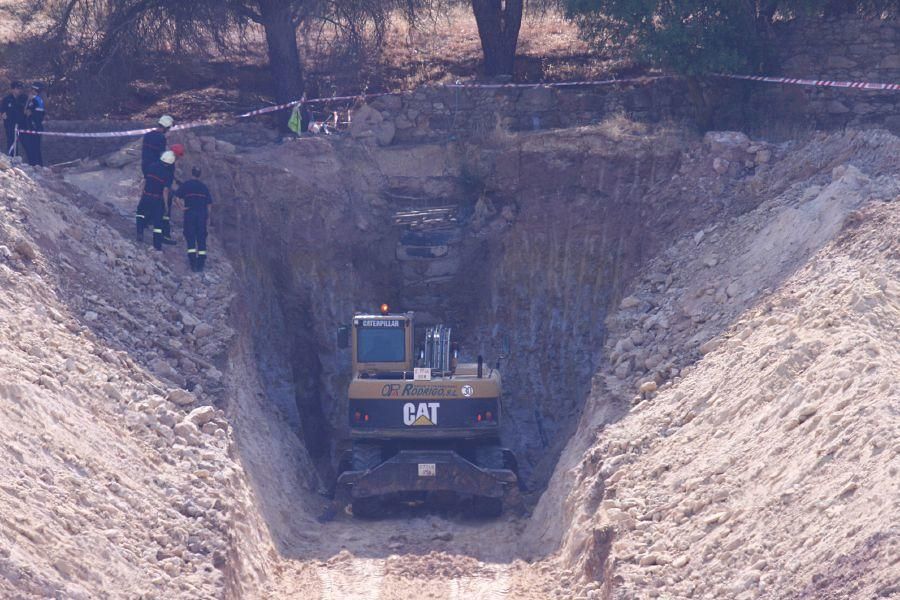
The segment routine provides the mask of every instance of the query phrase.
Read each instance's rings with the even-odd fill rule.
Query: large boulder
[[[375,128],[375,139],[379,146],[389,146],[392,142],[396,133],[396,127],[392,121],[384,120]]]
[[[195,424],[196,426],[201,427],[214,419],[216,415],[215,410],[212,406],[201,406],[191,411],[187,416],[187,420]]]
[[[741,132],[731,131],[713,131],[705,134],[704,138],[704,142],[710,149],[713,156],[724,158],[730,161],[742,161],[745,157],[751,145],[751,140],[747,135]]]
[[[382,123],[384,119],[380,112],[369,105],[363,105],[352,113],[352,118],[350,130],[352,138],[361,138],[374,136],[375,129]]]
[[[385,119],[380,112],[371,106],[367,105],[363,105],[353,113],[350,131],[352,138],[359,139],[365,141],[373,141],[380,146],[387,146],[391,144],[396,134],[396,127],[393,121]]]
[[[169,402],[179,406],[187,406],[192,404],[196,401],[196,397],[191,393],[182,389],[174,389],[169,392],[166,398]]]

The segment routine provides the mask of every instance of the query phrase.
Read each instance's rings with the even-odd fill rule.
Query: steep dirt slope
[[[240,467],[229,457],[231,430],[222,411],[210,405],[221,397],[225,344],[234,333],[225,324],[225,313],[231,301],[229,270],[221,263],[202,279],[123,237],[106,222],[122,223],[115,207],[79,193],[45,170],[13,167],[0,158],[2,220],[0,227],[0,422],[0,596],[7,598],[218,598],[233,583],[238,561],[233,543],[244,487]]]
[[[589,598],[796,598],[867,598],[900,596],[900,529],[898,378],[898,320],[900,316],[899,207],[900,180],[891,162],[900,147],[899,139],[882,133],[851,133],[816,139],[797,147],[784,166],[815,165],[804,179],[744,216],[688,235],[653,262],[611,321],[607,363],[595,378],[591,401],[527,534],[546,543],[562,534],[562,559],[585,579],[578,589]],[[634,407],[616,424],[604,423],[610,404]],[[830,169],[833,160],[848,164]]]

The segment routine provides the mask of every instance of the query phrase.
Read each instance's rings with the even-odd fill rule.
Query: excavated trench
[[[502,365],[506,412],[505,443],[516,452],[533,500],[545,488],[560,452],[576,425],[603,347],[605,315],[642,262],[678,232],[702,220],[667,185],[681,163],[684,141],[670,134],[595,129],[519,135],[479,145],[446,144],[383,148],[362,146],[352,141],[300,140],[240,155],[217,158],[206,165],[220,204],[213,221],[241,280],[254,357],[264,394],[296,431],[317,472],[304,474],[311,488],[327,489],[333,478],[337,451],[346,436],[345,392],[349,377],[349,353],[337,348],[335,330],[357,310],[370,310],[386,301],[397,311],[415,311],[423,322],[441,321],[453,326],[465,359],[481,354],[493,362],[502,339],[508,337],[513,355]],[[399,260],[397,248],[405,229],[393,222],[397,211],[454,205],[459,223],[443,238],[447,253],[438,258]]]

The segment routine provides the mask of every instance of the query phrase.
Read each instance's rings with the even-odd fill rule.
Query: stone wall
[[[383,143],[389,139],[395,142],[433,141],[473,136],[483,137],[497,130],[520,131],[575,127],[599,122],[614,114],[625,113],[636,119],[655,122],[664,119],[693,117],[693,109],[688,101],[683,83],[676,80],[577,88],[502,88],[498,89],[426,87],[406,95],[380,97],[370,105],[381,113],[382,122],[374,123],[379,140]],[[384,135],[393,131],[393,136]]]
[[[697,112],[683,80],[673,78],[642,83],[591,87],[471,89],[424,88],[407,95],[378,98],[370,105],[381,114],[375,117],[373,132],[380,143],[398,143],[488,135],[496,129],[515,131],[572,127],[599,122],[615,114],[623,114],[634,120],[655,122],[665,120],[696,122]],[[709,126],[715,129],[742,129],[785,138],[804,130],[841,128],[846,126],[879,127],[900,131],[900,93],[816,88],[710,79],[704,85],[713,109]],[[891,20],[844,17],[839,19],[790,21],[775,29],[778,41],[771,74],[806,78],[884,82],[900,82],[900,25]]]
[[[775,75],[804,78],[889,83],[900,83],[900,24],[893,20],[845,18],[821,20],[796,20],[777,29],[779,39],[777,56],[780,66],[773,71]],[[755,122],[764,125],[770,122],[788,120],[808,128],[831,129],[846,127],[881,127],[900,132],[900,92],[886,92],[742,83],[731,84],[731,88],[745,88],[743,95],[747,98],[750,116]]]

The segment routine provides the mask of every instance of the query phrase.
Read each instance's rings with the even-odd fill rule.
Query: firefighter
[[[36,132],[43,132],[43,123],[45,116],[45,103],[42,96],[43,84],[36,82],[31,85],[32,92],[28,100],[25,110],[25,129]],[[22,141],[26,154],[28,165],[43,166],[42,149],[42,136],[36,133],[22,135]]]
[[[171,212],[174,196],[174,192],[172,186],[176,183],[180,185],[180,182],[175,179],[175,164],[168,165],[169,177],[167,180],[166,197],[166,206],[163,218],[163,243],[174,246],[177,242],[171,236]],[[183,144],[173,144],[170,149],[175,154],[176,159],[180,159],[184,156],[185,150]]]
[[[21,81],[13,81],[10,85],[10,93],[0,101],[0,113],[3,117],[6,142],[3,148],[3,154],[7,153],[11,156],[15,156],[16,152],[16,127],[23,128],[25,116],[25,108],[27,101],[27,97],[24,93],[24,87]]]
[[[165,203],[164,192],[169,185],[170,167],[176,160],[175,153],[166,150],[158,160],[146,169],[144,188],[138,207],[136,216],[137,240],[142,242],[144,229],[148,226],[153,227],[153,245],[156,250],[162,250],[163,236],[163,218],[165,211]]]
[[[174,120],[171,116],[163,115],[158,121],[158,126],[151,131],[144,135],[142,145],[142,158],[141,162],[142,174],[146,176],[148,168],[158,162],[162,154],[166,149],[167,142],[165,135],[174,124]]]
[[[183,232],[187,247],[188,260],[193,272],[203,272],[207,256],[207,226],[210,207],[213,201],[208,187],[200,181],[202,170],[195,166],[192,170],[192,178],[181,185],[175,195],[184,201],[184,217]]]

